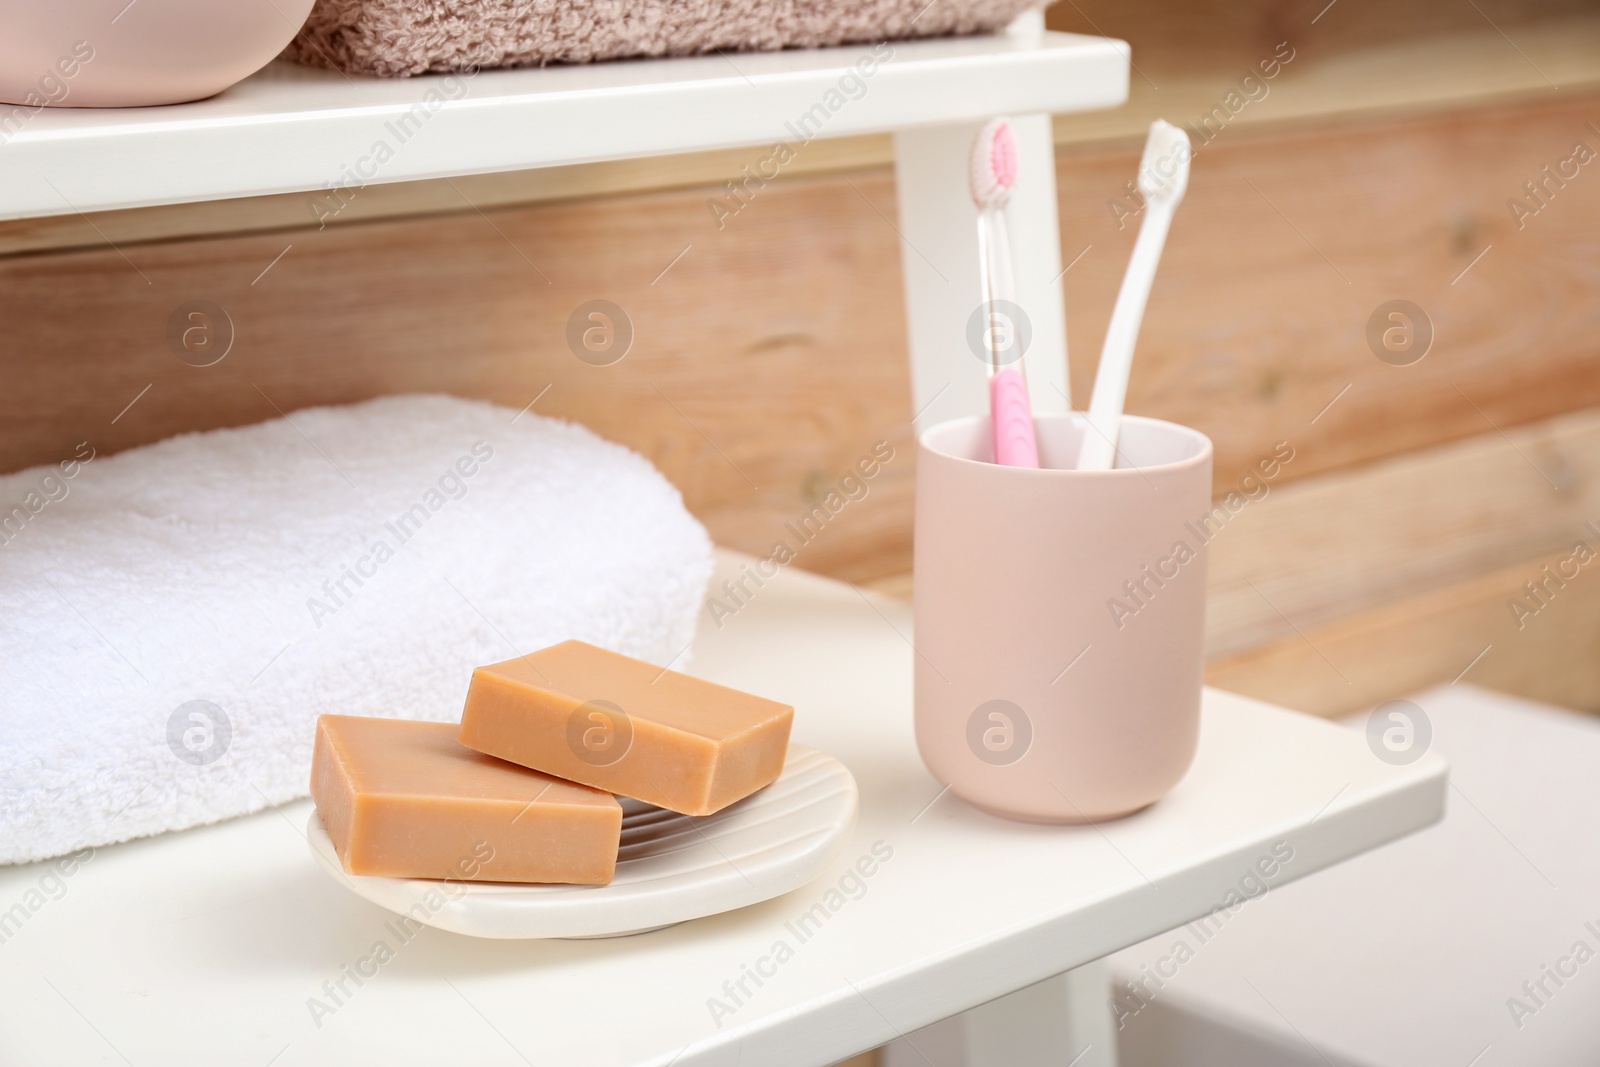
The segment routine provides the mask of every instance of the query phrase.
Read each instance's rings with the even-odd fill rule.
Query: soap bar
[[[668,670],[573,639],[522,657],[475,669],[469,688],[459,738],[463,745],[543,772],[693,816],[710,814],[773,782],[782,770],[793,716],[792,707]]]
[[[622,807],[614,796],[476,753],[456,742],[457,724],[322,714],[317,723],[310,788],[318,811],[345,869],[351,874],[455,880],[605,884],[613,877],[620,839]]]

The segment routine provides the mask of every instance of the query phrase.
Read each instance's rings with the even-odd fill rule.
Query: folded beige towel
[[[1044,6],[1049,0],[318,0],[306,24],[283,55],[300,63],[388,77],[492,67],[579,63],[618,58],[820,47],[847,43],[994,32],[1023,12]]]

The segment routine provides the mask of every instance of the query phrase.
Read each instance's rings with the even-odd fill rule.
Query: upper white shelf
[[[1127,97],[1128,49],[1121,41],[1052,32],[1016,31],[998,35],[798,51],[642,60],[390,80],[360,78],[277,63],[213,99],[163,108],[41,110],[0,146],[0,218],[21,218],[440,177],[780,142],[799,152],[811,137],[832,137],[983,118],[1000,113],[1060,112],[1116,106]]]

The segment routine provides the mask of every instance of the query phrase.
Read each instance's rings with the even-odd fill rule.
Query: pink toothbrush
[[[1007,119],[996,118],[984,126],[974,142],[969,164],[970,191],[978,210],[978,238],[982,287],[986,316],[984,343],[987,349],[994,463],[1036,469],[1039,465],[1034,426],[1020,355],[1011,365],[1001,367],[996,333],[999,324],[1016,306],[1004,210],[1017,176],[1016,145]],[[1001,310],[999,302],[1010,303],[1011,309]]]

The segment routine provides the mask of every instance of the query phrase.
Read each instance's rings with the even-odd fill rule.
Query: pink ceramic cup
[[[1086,422],[1077,413],[1036,416],[1040,470],[993,465],[987,416],[959,419],[931,427],[919,440],[915,529],[915,726],[920,752],[929,769],[957,795],[994,814],[1028,821],[1062,823],[1095,821],[1127,814],[1158,800],[1180,780],[1192,760],[1198,737],[1208,542],[1218,528],[1211,503],[1212,443],[1196,430],[1155,419],[1123,417],[1117,470],[1072,471]]]

